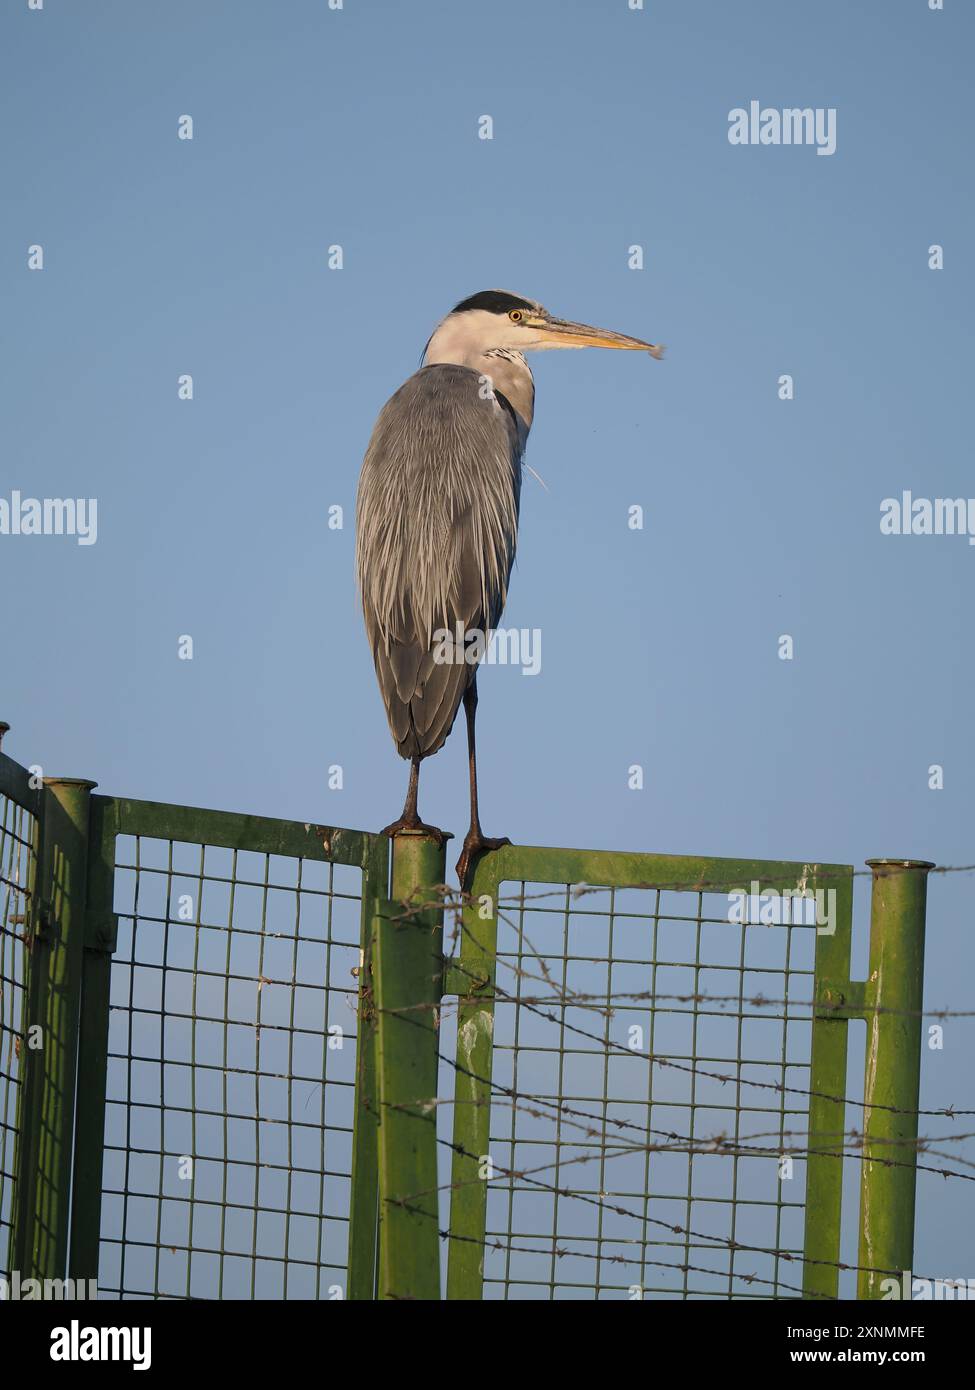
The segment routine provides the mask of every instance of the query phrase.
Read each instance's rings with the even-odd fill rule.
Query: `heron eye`
[[[523,316],[522,311],[516,309],[509,311],[508,318],[514,323],[520,322]]]

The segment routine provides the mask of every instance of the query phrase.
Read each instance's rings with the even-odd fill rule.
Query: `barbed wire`
[[[816,1156],[860,1159],[891,1167],[930,1172],[946,1179],[952,1177],[975,1182],[975,1175],[907,1160],[899,1160],[872,1152],[877,1147],[911,1148],[917,1153],[928,1153],[975,1169],[975,1164],[958,1155],[931,1148],[932,1143],[961,1143],[975,1137],[975,1132],[952,1135],[905,1137],[870,1136],[854,1128],[841,1131],[816,1131],[816,1137],[821,1141],[832,1138],[850,1140],[856,1152],[833,1148],[814,1149],[780,1143],[787,1137],[810,1137],[808,1131],[776,1130],[729,1139],[723,1134],[699,1137],[683,1135],[615,1117],[602,1116],[603,1124],[650,1134],[663,1135],[669,1142],[665,1144],[636,1144],[620,1148],[619,1153],[673,1152],[694,1156],[720,1153],[731,1157],[809,1157]],[[598,1121],[601,1117],[579,1110],[562,1100],[518,1090],[475,1073],[444,1053],[437,1054],[440,1062],[505,1097],[505,1103],[535,1118],[563,1121],[598,1140],[601,1132],[584,1121]],[[423,1102],[424,1108],[464,1104],[489,1107],[497,1101],[493,1094],[483,1098],[436,1097]],[[550,1144],[554,1141],[545,1138],[530,1140],[500,1137],[497,1142]],[[771,1137],[781,1141],[775,1146],[748,1147],[752,1140]],[[386,1103],[399,1110],[415,1113],[415,1105]],[[558,1117],[536,1108],[540,1105],[558,1112]],[[607,1100],[598,1103],[606,1105],[614,1102]],[[603,1137],[600,1148],[607,1148]]]
[[[726,1130],[705,1136],[691,1136],[606,1114],[601,1116],[579,1109],[563,1100],[509,1087],[488,1077],[478,1075],[448,1055],[439,1052],[438,1060],[502,1096],[504,1101],[499,1102],[497,1095],[463,1097],[449,1096],[428,1098],[422,1105],[432,1107],[470,1105],[481,1108],[503,1103],[538,1119],[555,1119],[555,1116],[533,1108],[540,1105],[559,1112],[567,1124],[591,1136],[598,1136],[600,1132],[594,1125],[598,1123],[643,1134],[658,1134],[669,1140],[702,1146],[701,1153],[730,1152],[735,1146],[763,1139],[810,1137],[809,1129],[789,1130],[779,1128],[728,1138]],[[841,1130],[814,1131],[817,1140],[846,1139],[860,1147],[867,1145],[912,1148],[919,1152],[939,1153],[930,1145],[945,1143],[960,1143],[975,1139],[975,1131],[948,1135],[906,1137],[876,1136],[854,1128]],[[606,1098],[592,1103],[604,1105],[617,1104],[650,1106],[650,1102],[618,1098]],[[548,1140],[510,1140],[502,1138],[499,1142],[544,1143]],[[411,1109],[415,1107],[405,1103],[384,1102],[394,1108]],[[673,1106],[674,1102],[662,1100],[653,1103],[664,1107]],[[777,1146],[764,1146],[769,1153],[783,1151]],[[967,1160],[952,1155],[967,1166]],[[804,1150],[803,1152],[824,1152],[819,1150]]]
[[[523,903],[525,894],[513,899],[498,899],[494,905],[496,917],[515,932],[528,945],[542,972],[540,976],[514,964],[506,953],[496,953],[496,962],[505,966],[519,978],[544,984],[555,992],[552,1000],[519,996],[521,1002],[593,1007],[595,1012],[605,1012],[614,1000],[720,1003],[750,1005],[757,1008],[780,1007],[789,1010],[802,1008],[825,1014],[871,1014],[940,1019],[957,1018],[975,1018],[975,1010],[933,1009],[908,1009],[859,1001],[855,1004],[844,1001],[768,998],[761,994],[716,995],[698,991],[660,993],[656,991],[614,991],[605,995],[560,989],[545,965],[545,957],[534,945],[522,926],[501,909],[504,905]],[[477,905],[478,900],[447,885],[432,885],[433,896],[418,900],[411,897],[395,905],[400,909],[391,920],[404,920],[433,911],[444,911],[455,914],[454,941],[465,935],[478,950],[482,947],[461,915],[464,908]],[[782,974],[782,970],[743,964],[734,966],[706,961],[680,962],[593,957],[574,955],[567,959],[594,964],[630,964],[657,968],[718,969]],[[584,892],[625,892],[626,888],[573,886],[568,884],[550,894],[564,898],[566,888],[574,895]],[[713,925],[746,926],[792,926],[788,923],[717,922]],[[658,912],[652,915],[640,914],[640,920],[657,923],[675,920]],[[975,865],[944,866],[941,872],[975,872]],[[624,917],[614,906],[595,916]],[[447,960],[450,967],[465,970],[463,962],[454,957]],[[409,1007],[422,1009],[434,1006],[424,1003]],[[737,1016],[729,1010],[720,1010],[725,1017]],[[866,982],[849,981],[852,986],[859,987]],[[811,970],[796,973],[815,975]],[[606,998],[605,1007],[597,1002]]]
[[[975,1135],[937,1136],[900,1139],[884,1136],[877,1138],[855,1130],[816,1132],[817,1137],[850,1139],[857,1150],[852,1153],[836,1148],[812,1149],[799,1146],[764,1145],[757,1149],[746,1147],[753,1139],[795,1137],[808,1131],[768,1131],[761,1135],[737,1136],[733,1142],[724,1136],[695,1137],[606,1116],[602,1123],[633,1130],[642,1135],[652,1134],[663,1135],[669,1142],[665,1144],[644,1143],[620,1146],[615,1154],[661,1152],[684,1153],[690,1156],[721,1154],[734,1157],[809,1157],[816,1156],[859,1159],[885,1166],[932,1172],[944,1178],[954,1177],[967,1181],[975,1181],[975,1174],[963,1173],[910,1160],[896,1159],[873,1153],[874,1147],[912,1148],[916,1153],[929,1152],[975,1168],[964,1158],[928,1148],[931,1143],[961,1142]],[[597,1120],[601,1117],[577,1110],[562,1101],[516,1090],[490,1078],[479,1075],[443,1053],[438,1053],[439,1060],[468,1078],[504,1095],[511,1107],[535,1118],[553,1120],[557,1117],[532,1108],[540,1105],[559,1112],[559,1125],[563,1116],[569,1116],[566,1122],[600,1140],[600,1131],[583,1125],[582,1120]],[[431,1098],[422,1102],[421,1113],[446,1105],[465,1103],[490,1107],[494,1096],[482,1098]],[[522,1143],[561,1144],[561,1139],[519,1140],[513,1136],[509,1139],[501,1137],[496,1142],[511,1144]],[[417,1115],[417,1103],[382,1102],[386,1107]],[[604,1136],[600,1141],[600,1152],[608,1152]],[[442,1190],[467,1183],[443,1184]],[[592,1161],[593,1154],[582,1160],[576,1158],[570,1161]]]
[[[512,1110],[557,1125],[555,1161],[517,1169],[494,1165],[498,1173],[509,1180],[508,1192],[514,1195],[516,1182],[566,1200],[582,1202],[643,1224],[644,1232],[642,1240],[606,1237],[608,1243],[615,1241],[642,1246],[641,1265],[695,1273],[787,1290],[809,1297],[833,1298],[830,1294],[806,1292],[803,1288],[756,1275],[709,1269],[686,1262],[677,1263],[645,1259],[646,1247],[655,1244],[646,1238],[646,1227],[651,1226],[685,1238],[683,1243],[689,1252],[691,1240],[707,1243],[703,1249],[731,1253],[733,1263],[736,1253],[759,1255],[783,1261],[901,1278],[901,1271],[806,1256],[787,1249],[750,1244],[728,1237],[699,1232],[686,1225],[678,1224],[615,1204],[609,1198],[631,1200],[631,1194],[592,1192],[558,1185],[558,1175],[562,1169],[636,1155],[683,1154],[690,1159],[718,1154],[738,1158],[814,1157],[853,1158],[975,1182],[975,1175],[919,1163],[877,1154],[874,1150],[888,1146],[944,1158],[975,1170],[975,1163],[932,1145],[957,1144],[975,1137],[972,1133],[921,1136],[911,1139],[869,1136],[856,1129],[830,1131],[786,1130],[782,1128],[731,1137],[720,1133],[709,1137],[679,1134],[605,1115],[601,1117],[575,1108],[564,1101],[513,1089],[470,1071],[452,1058],[440,1055],[440,1059],[488,1089],[487,1096],[467,1098],[434,1098],[427,1103],[435,1114],[440,1105],[470,1104],[489,1107],[500,1103],[499,1093]],[[729,1059],[729,1067],[737,1067],[737,1075],[726,1075],[703,1068],[695,1058],[687,1059],[690,1065],[655,1052],[643,1053],[613,1039],[589,1031],[548,1010],[587,1009],[611,1019],[616,1001],[684,1003],[696,1006],[688,1011],[695,1015],[706,1013],[708,1004],[736,1004],[741,1008],[763,1009],[777,1007],[787,1010],[783,1022],[790,1022],[790,1011],[800,1008],[821,1014],[893,1014],[913,1017],[941,1019],[975,1017],[975,1010],[905,1010],[882,1005],[849,1004],[830,1001],[767,999],[762,993],[746,998],[743,990],[737,995],[710,995],[701,991],[667,994],[650,991],[613,991],[603,995],[560,988],[545,966],[545,957],[539,953],[521,926],[508,914],[514,910],[547,912],[551,909],[531,906],[552,898],[582,900],[594,894],[649,891],[657,894],[657,911],[654,915],[617,913],[615,904],[608,909],[611,918],[615,915],[637,917],[655,925],[670,918],[666,913],[662,919],[659,909],[661,892],[689,893],[734,892],[755,896],[744,888],[728,890],[731,879],[726,876],[714,881],[646,882],[622,886],[579,884],[568,884],[530,894],[523,890],[520,895],[499,897],[495,905],[497,918],[518,932],[543,972],[538,976],[503,956],[496,956],[496,963],[507,965],[519,982],[542,982],[552,993],[548,995],[524,995],[507,991],[495,981],[486,982],[462,960],[450,960],[451,967],[466,976],[477,992],[473,996],[461,997],[457,1009],[496,1002],[522,1007],[557,1027],[598,1044],[600,1050],[618,1053],[629,1058],[642,1057],[649,1063],[736,1086],[738,1103],[744,1086],[774,1092],[779,1096],[794,1095],[898,1115],[951,1118],[975,1115],[975,1110],[958,1110],[953,1105],[942,1109],[910,1109],[836,1095],[777,1082],[754,1080],[740,1073],[743,1066],[792,1067],[809,1065],[784,1059],[755,1062]],[[476,905],[479,899],[444,886],[435,899],[409,905],[403,912],[404,917],[433,910],[449,911],[457,915],[457,938],[467,939],[477,951],[483,949],[462,916],[462,908]],[[523,1238],[510,1234],[507,1246],[490,1236],[478,1237],[440,1230],[441,1237],[513,1253],[542,1254],[551,1258],[587,1258],[586,1253],[565,1249],[565,1243],[583,1238],[552,1234],[552,1249],[512,1246],[511,1241]],[[808,865],[809,881],[815,887],[875,876],[876,870],[839,870],[831,874],[818,873],[816,865]],[[481,1177],[464,1179],[420,1192],[385,1199],[405,1206],[432,1195],[485,1181]],[[563,1125],[584,1133],[594,1151],[565,1156],[561,1153]],[[457,1155],[477,1163],[483,1156],[470,1153],[463,1145],[437,1136],[437,1142]],[[608,1126],[640,1132],[645,1142],[637,1143],[613,1136],[613,1142],[607,1141]],[[550,1144],[554,1141],[543,1138],[515,1138],[513,1121],[511,1139],[499,1138],[494,1142],[510,1144],[512,1158],[518,1143]],[[441,1010],[441,1005],[425,1003],[386,1011],[403,1018],[420,1010]],[[936,874],[975,873],[975,864],[932,867],[928,872]],[[663,1099],[650,1101],[612,1100],[607,1096],[596,1104],[646,1104],[650,1116],[653,1103],[663,1107],[673,1103]],[[813,1148],[785,1141],[803,1139],[820,1142],[829,1137],[841,1141],[836,1148]],[[596,1253],[588,1257],[608,1263],[627,1264],[626,1255],[603,1255],[599,1233]],[[0,881],[19,895],[30,897],[30,890],[0,874]],[[261,984],[297,985],[299,980],[262,980]],[[391,1108],[415,1114],[416,1105],[398,1104]],[[902,869],[901,861],[892,861],[886,870],[892,875]],[[717,1012],[726,1017],[746,1018],[745,1014],[722,1009]],[[651,1194],[633,1195],[632,1199],[645,1203],[653,1199]],[[541,1176],[555,1169],[556,1182],[545,1182]],[[706,961],[696,961],[693,968],[704,969],[714,968]],[[749,926],[786,925],[742,922],[729,925]],[[568,920],[570,909],[568,904],[558,912]],[[689,1191],[686,1199],[689,1222],[692,1198]],[[658,961],[632,962],[656,968]],[[737,1201],[737,1182],[730,1204],[733,1208]],[[786,1113],[784,1101],[778,1111],[784,1120]],[[594,916],[606,914],[581,911],[579,915]],[[700,912],[695,920],[700,928],[704,920]],[[756,1141],[776,1139],[775,1146]],[[579,1145],[582,1141],[565,1140],[566,1145]],[[585,960],[590,958],[566,956],[562,959]],[[663,1142],[654,1142],[652,1135],[662,1136]],[[602,1119],[602,1130],[592,1127]],[[800,1205],[780,1202],[779,1207]],[[592,1055],[592,1049],[576,1049]],[[691,1128],[694,1124],[692,1101]],[[858,988],[863,982],[851,982]],[[846,1152],[848,1144],[855,1152]],[[7,932],[6,922],[0,924]]]
[[[809,1256],[782,1248],[761,1246],[693,1230],[689,1227],[652,1217],[646,1212],[636,1212],[609,1201],[600,1194],[590,1194],[541,1182],[524,1171],[504,1168],[500,1165],[493,1165],[502,1176],[526,1181],[530,1186],[568,1200],[575,1200],[668,1231],[672,1234],[712,1243],[704,1248],[717,1248],[763,1255],[788,1262],[833,1268],[842,1271],[883,1275],[900,1279],[904,1271]],[[437,1195],[441,1189],[435,1188],[384,1199],[388,1204],[401,1206],[425,1215],[415,1204],[424,1198]],[[471,1153],[455,1142],[438,1136],[437,1143],[464,1157],[479,1163],[481,1156]],[[914,1274],[914,1278],[923,1279],[928,1277]]]
[[[570,886],[573,896],[582,897],[595,892],[655,891],[660,892],[744,892],[738,889],[729,889],[728,885],[736,881],[735,876],[730,874],[714,880],[677,880],[669,882],[651,881],[622,885],[580,883],[561,887],[537,894],[522,894],[510,901],[516,902],[533,901],[552,896],[564,896],[564,887]],[[808,876],[816,886],[832,883],[841,883],[857,878],[870,878],[888,876],[905,871],[910,860],[890,860],[878,865],[879,874],[873,869],[840,868],[834,873],[822,873],[814,863],[803,864],[803,877]],[[935,865],[925,869],[926,873],[940,875],[975,872],[975,864]],[[511,879],[509,881],[527,882],[521,879]],[[781,882],[792,876],[785,874]]]
[[[748,1005],[756,1009],[778,1007],[789,1009],[807,1009],[824,1014],[856,1014],[873,1013],[904,1017],[944,1019],[975,1018],[975,1010],[930,1009],[926,1010],[899,1009],[894,1007],[799,999],[788,1000],[765,996],[740,994],[718,995],[702,992],[667,993],[654,990],[598,993],[556,989],[554,994],[547,996],[504,996],[525,1004],[588,1008],[594,1012],[611,1016],[616,1010],[611,1006],[617,1001],[719,1004],[723,1003]],[[424,1012],[444,1008],[443,1004],[424,1001],[392,1009],[390,1013]],[[689,1013],[707,1016],[748,1019],[753,1015],[721,1009],[710,1014],[705,1010],[693,1009]],[[503,956],[497,955],[498,964],[508,965],[521,979],[549,982],[513,965]],[[494,1002],[494,997],[486,984],[477,989],[476,1000]],[[658,964],[652,961],[613,960],[612,964]],[[603,964],[602,959],[573,956],[570,960]],[[807,1022],[805,1016],[787,1016],[782,1017],[783,1022]],[[465,969],[458,960],[452,958],[449,962],[451,969]],[[289,985],[292,981],[272,980],[268,982]],[[700,969],[715,968],[701,962]],[[461,996],[462,1002],[473,996]]]
[[[863,1272],[899,1278],[902,1272],[836,1261],[809,1258],[781,1248],[760,1246],[697,1231],[679,1224],[664,1221],[609,1200],[604,1194],[592,1194],[545,1182],[538,1175],[555,1169],[556,1173],[573,1164],[599,1161],[602,1166],[611,1159],[639,1153],[648,1156],[652,1152],[686,1153],[689,1159],[709,1153],[729,1154],[734,1157],[774,1157],[787,1152],[792,1156],[807,1158],[818,1155],[840,1158],[856,1158],[882,1164],[935,1173],[940,1176],[975,1182],[975,1175],[917,1162],[916,1158],[906,1161],[875,1152],[883,1144],[856,1130],[830,1132],[830,1136],[845,1141],[839,1148],[813,1148],[783,1142],[796,1136],[796,1132],[783,1130],[736,1137],[733,1141],[719,1134],[705,1141],[688,1136],[668,1135],[668,1143],[657,1143],[647,1140],[640,1144],[617,1142],[614,1146],[606,1143],[606,1126],[638,1130],[645,1135],[663,1132],[604,1115],[602,1131],[590,1127],[599,1117],[567,1105],[564,1101],[533,1095],[531,1105],[524,1104],[525,1094],[484,1077],[480,1077],[447,1056],[441,1059],[489,1089],[488,1097],[472,1099],[473,1103],[490,1105],[497,1100],[493,1092],[502,1092],[511,1108],[557,1124],[558,1132],[554,1140],[558,1156],[555,1162],[519,1170],[496,1165],[494,1170],[510,1180],[509,1192],[514,1195],[516,1182],[566,1199],[587,1203],[629,1219],[658,1227],[675,1235],[709,1243],[705,1248],[745,1251],[780,1260],[828,1266],[841,1271]],[[477,991],[477,995],[458,998],[457,1011],[460,1018],[465,1008],[498,999],[518,1007],[523,1005],[546,1021],[598,1044],[601,1050],[613,1050],[629,1057],[641,1056],[651,1063],[674,1066],[679,1070],[710,1077],[724,1084],[733,1083],[738,1087],[751,1085],[783,1095],[795,1093],[808,1097],[818,1096],[834,1103],[853,1104],[860,1108],[912,1116],[929,1115],[951,1117],[975,1112],[958,1110],[954,1105],[938,1110],[911,1110],[901,1107],[866,1102],[775,1082],[756,1082],[741,1074],[742,1061],[737,1062],[737,1075],[726,1075],[708,1070],[695,1063],[686,1066],[653,1053],[645,1054],[619,1044],[607,1036],[600,1036],[556,1016],[547,1010],[553,1008],[565,1010],[581,1003],[576,992],[560,990],[548,973],[542,981],[554,995],[534,997],[509,993],[495,981],[485,988],[484,976],[469,968],[462,960],[453,959],[449,964],[468,978]],[[917,1153],[926,1152],[955,1161],[966,1167],[975,1168],[968,1160],[931,1147],[935,1144],[960,1142],[973,1136],[969,1134],[918,1136],[916,1140],[900,1141],[885,1138],[882,1142],[901,1148],[909,1146]],[[517,1246],[512,1237],[506,1245],[488,1236],[468,1238],[476,1244],[505,1251],[543,1254],[550,1258],[586,1257],[565,1249],[566,1238],[553,1234],[553,1250]],[[565,1123],[591,1137],[595,1151],[566,1157],[558,1152],[562,1143],[561,1130]],[[626,991],[606,996],[583,996],[582,1003],[606,998],[606,1005],[597,1011],[612,1016],[612,1002],[621,997],[652,1000],[659,997],[655,991]],[[733,1272],[714,1271],[686,1262],[673,1267],[686,1272],[691,1270],[733,1280],[738,1277]],[[695,992],[667,997],[671,1002],[692,1003],[712,1002],[709,996]],[[478,1164],[482,1156],[469,1153],[463,1146],[438,1137],[438,1142]],[[789,1001],[775,1001],[787,1011],[801,1003],[806,1010],[820,1009],[815,1000]],[[457,933],[466,937],[477,951],[482,948],[461,917]],[[809,1296],[806,1290],[784,1284],[777,1280],[760,1280],[773,1288],[786,1289]],[[741,1009],[749,1002],[742,991],[739,995],[722,997],[720,1002],[737,1004]],[[521,983],[530,974],[509,960],[503,960]],[[513,1154],[517,1143],[527,1143],[524,1139],[518,1140],[513,1133],[510,1138],[501,1137],[496,1142],[509,1144]],[[625,1261],[625,1257],[607,1256],[602,1253],[601,1244],[590,1258]],[[773,1153],[770,1145],[753,1146],[755,1139],[774,1138],[777,1142]],[[412,1194],[399,1199],[408,1203],[428,1194]],[[529,1141],[543,1145],[554,1142],[543,1136]],[[468,1179],[444,1185],[449,1189],[467,1184]],[[755,1008],[763,1006],[764,996],[753,996]],[[848,1154],[845,1145],[851,1141],[857,1150]],[[469,1239],[444,1232],[445,1238]],[[641,1266],[661,1264],[643,1259]],[[799,1132],[800,1138],[810,1139],[808,1132]],[[785,1066],[783,1061],[766,1064],[772,1066]],[[922,1011],[893,1011],[917,1015]],[[944,1010],[942,1014],[949,1017],[953,1011]],[[641,1201],[650,1200],[650,1194],[645,1194]],[[470,1182],[484,1182],[480,1176]],[[960,1016],[972,1016],[965,1012],[959,1011]],[[525,941],[525,933],[520,931],[521,940]],[[603,1098],[604,1109],[610,1100]],[[498,910],[498,916],[504,921],[504,915]],[[819,1143],[826,1136],[817,1136]],[[535,951],[531,941],[528,949]],[[403,1014],[400,1009],[390,1013]],[[657,1102],[666,1106],[667,1100]]]
[[[683,879],[667,881],[651,880],[622,885],[563,882],[558,886],[535,893],[522,892],[509,897],[498,897],[496,905],[511,907],[569,896],[576,899],[596,893],[663,892],[701,894],[709,892],[750,898],[767,896],[796,899],[791,888],[787,895],[771,887],[756,894],[750,892],[751,885],[731,887],[738,879],[729,874],[717,879]],[[802,901],[813,901],[806,894],[815,892],[815,888],[830,883],[845,883],[858,878],[890,877],[905,870],[911,861],[889,860],[874,869],[839,868],[835,873],[823,873],[812,863],[804,864],[802,878],[810,880],[798,896]],[[455,910],[480,906],[480,897],[448,884],[430,886],[437,895],[435,899],[416,905],[415,910],[420,912],[436,907]],[[923,870],[930,875],[975,874],[974,864],[934,865]],[[634,914],[651,920],[658,914]],[[414,911],[414,907],[407,898],[402,905]],[[504,880],[525,883],[529,880],[514,878]],[[756,922],[741,925],[766,925]]]
[[[443,1240],[473,1244],[485,1249],[494,1249],[510,1255],[536,1254],[551,1258],[597,1259],[601,1263],[619,1264],[634,1263],[622,1255],[595,1254],[564,1249],[507,1245],[496,1236],[477,1237],[441,1229],[438,1233]],[[755,1283],[800,1294],[805,1297],[833,1300],[834,1296],[820,1291],[806,1291],[800,1286],[792,1285],[777,1279],[769,1279],[750,1273],[738,1273],[733,1270],[716,1270],[691,1264],[647,1259],[642,1253],[639,1259],[641,1270],[646,1267],[671,1269],[684,1273],[698,1273],[711,1275],[723,1280],[740,1280],[750,1284]],[[615,1244],[629,1243],[639,1244],[644,1248],[653,1242],[645,1241],[638,1242],[615,1237],[611,1240]],[[582,1239],[578,1237],[563,1236],[563,1240]],[[528,1239],[533,1237],[512,1236],[512,1239]],[[506,1283],[522,1281],[506,1279]]]
[[[913,1171],[930,1171],[940,1176],[975,1181],[975,1176],[875,1154],[871,1150],[887,1146],[945,1158],[975,1170],[975,1162],[933,1146],[944,1142],[961,1143],[975,1138],[975,1133],[945,1136],[919,1136],[915,1139],[868,1135],[856,1129],[840,1131],[816,1131],[814,1136],[806,1130],[770,1130],[751,1135],[730,1137],[724,1132],[706,1136],[685,1135],[606,1117],[605,1124],[624,1124],[642,1134],[664,1135],[668,1143],[615,1144],[616,1156],[649,1152],[688,1154],[692,1156],[724,1155],[738,1157],[812,1157],[863,1158],[889,1166],[909,1168]],[[510,1105],[512,1109],[536,1119],[555,1121],[560,1118],[534,1107],[546,1104],[559,1110],[564,1124],[583,1131],[603,1151],[609,1151],[604,1132],[566,1116],[574,1113],[570,1107],[534,1097],[529,1105],[510,1098],[502,1102],[493,1097],[437,1097],[424,1102],[424,1107],[468,1105],[493,1108],[500,1103]],[[830,1139],[848,1142],[855,1151],[850,1152],[834,1147],[811,1148],[805,1145],[784,1143],[786,1139],[814,1137],[821,1144]],[[554,1141],[546,1137],[525,1138],[497,1136],[498,1144],[550,1146]],[[417,1110],[411,1103],[383,1102],[388,1108],[409,1112]],[[760,1139],[776,1139],[778,1143],[753,1144]],[[472,1079],[485,1080],[467,1072]],[[582,1141],[569,1140],[573,1146]],[[441,1055],[441,1061],[452,1061]]]
[[[735,1076],[714,1072],[695,1064],[688,1064],[650,1052],[638,1052],[606,1036],[600,1036],[547,1012],[540,1007],[526,1003],[518,995],[513,995],[495,983],[494,987],[505,1001],[517,1006],[522,1004],[532,1012],[563,1029],[597,1043],[603,1049],[609,1048],[631,1058],[637,1057],[646,1062],[719,1081],[722,1085],[731,1084],[773,1091],[778,1094],[793,1094],[826,1100],[838,1104],[851,1104],[863,1109],[878,1110],[894,1114],[931,1117],[942,1116],[950,1117],[975,1115],[975,1110],[962,1110],[953,1106],[939,1109],[912,1109],[836,1095],[816,1090],[788,1085],[783,1082],[764,1082],[739,1075]],[[475,982],[478,977],[459,962],[455,962],[455,967]],[[806,1065],[779,1061],[753,1063],[770,1066]],[[738,1067],[747,1064],[739,1062]]]

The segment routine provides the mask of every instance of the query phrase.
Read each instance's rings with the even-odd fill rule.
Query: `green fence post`
[[[85,919],[90,792],[96,784],[84,779],[45,779],[40,837],[39,898],[31,913],[26,1069],[18,1166],[14,1256],[22,1278],[64,1279],[67,1264],[77,1050]]]
[[[822,882],[814,875],[810,885],[812,892],[832,893],[832,931],[826,932],[817,917],[815,967],[818,1007],[813,1012],[810,1064],[809,1098],[803,1254],[803,1286],[805,1298],[838,1298],[841,1248],[846,1109],[845,1099],[848,1051],[849,1011],[838,1006],[851,1003],[854,990],[849,980],[853,907],[853,866],[842,872],[827,869]]]
[[[351,1300],[373,1300],[376,1296],[378,1217],[378,1108],[376,1066],[377,1020],[375,1000],[373,935],[380,908],[387,900],[389,869],[389,842],[384,835],[369,840],[364,860],[360,935],[361,951],[358,1000],[356,1069],[351,1181],[348,1280],[347,1296]]]
[[[90,830],[81,1005],[78,1050],[78,1095],[74,1150],[69,1273],[73,1281],[98,1279],[109,1035],[112,954],[117,945],[117,918],[113,909],[115,844],[117,830],[116,801],[95,795],[90,799]]]
[[[927,874],[935,865],[925,861],[875,859],[867,862],[873,873],[869,973],[865,994],[867,1032],[864,1093],[865,1111],[861,1189],[858,1298],[880,1299],[892,1274],[912,1270],[921,1050],[924,938]]]
[[[453,1130],[447,1286],[447,1300],[477,1301],[483,1297],[490,1141],[499,883],[505,857],[517,851],[502,849],[497,853],[485,856],[479,861],[464,910],[460,958],[448,972],[447,990],[458,995],[458,1039]]]
[[[440,1300],[437,1134],[438,1028],[443,981],[443,908],[437,889],[444,881],[445,848],[421,833],[401,832],[393,841],[391,902],[382,905],[376,917],[374,948],[379,1115],[379,1298]]]

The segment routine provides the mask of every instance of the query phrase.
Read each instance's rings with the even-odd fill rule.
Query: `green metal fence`
[[[27,908],[35,882],[37,826],[40,798],[31,786],[28,775],[0,755],[0,968],[0,1276],[6,1277],[12,1267],[13,1216],[15,1205],[17,1173],[15,1160],[20,1124],[27,1029],[26,1024],[26,942]],[[9,726],[0,723],[0,741]]]
[[[88,781],[49,779],[42,784],[0,752],[0,873],[0,1274],[97,1280],[102,1297],[241,1298],[836,1298],[841,1267],[856,1265],[859,1297],[880,1297],[880,1280],[912,1267],[926,863],[875,863],[869,982],[850,980],[853,869],[848,866],[507,847],[481,860],[464,902],[444,889],[444,850],[421,836],[384,837],[329,827],[99,796]],[[859,1254],[841,1260],[844,1172],[860,1167]],[[849,1022],[868,1025],[863,1101],[846,1101]]]

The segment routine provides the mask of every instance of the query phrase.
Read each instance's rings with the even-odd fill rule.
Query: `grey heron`
[[[475,739],[477,651],[483,651],[503,612],[516,547],[523,453],[533,417],[534,383],[524,353],[541,349],[596,347],[645,351],[659,359],[663,348],[623,334],[554,317],[537,302],[500,290],[486,290],[462,301],[441,321],[426,345],[421,366],[381,409],[363,462],[357,495],[356,566],[366,629],[393,739],[401,756],[412,763],[403,815],[384,829],[389,837],[403,831],[425,832],[443,842],[444,832],[419,820],[417,801],[420,762],[443,747],[463,700],[467,720],[471,821],[456,868],[462,890],[475,857],[510,841],[485,837],[479,823]]]

